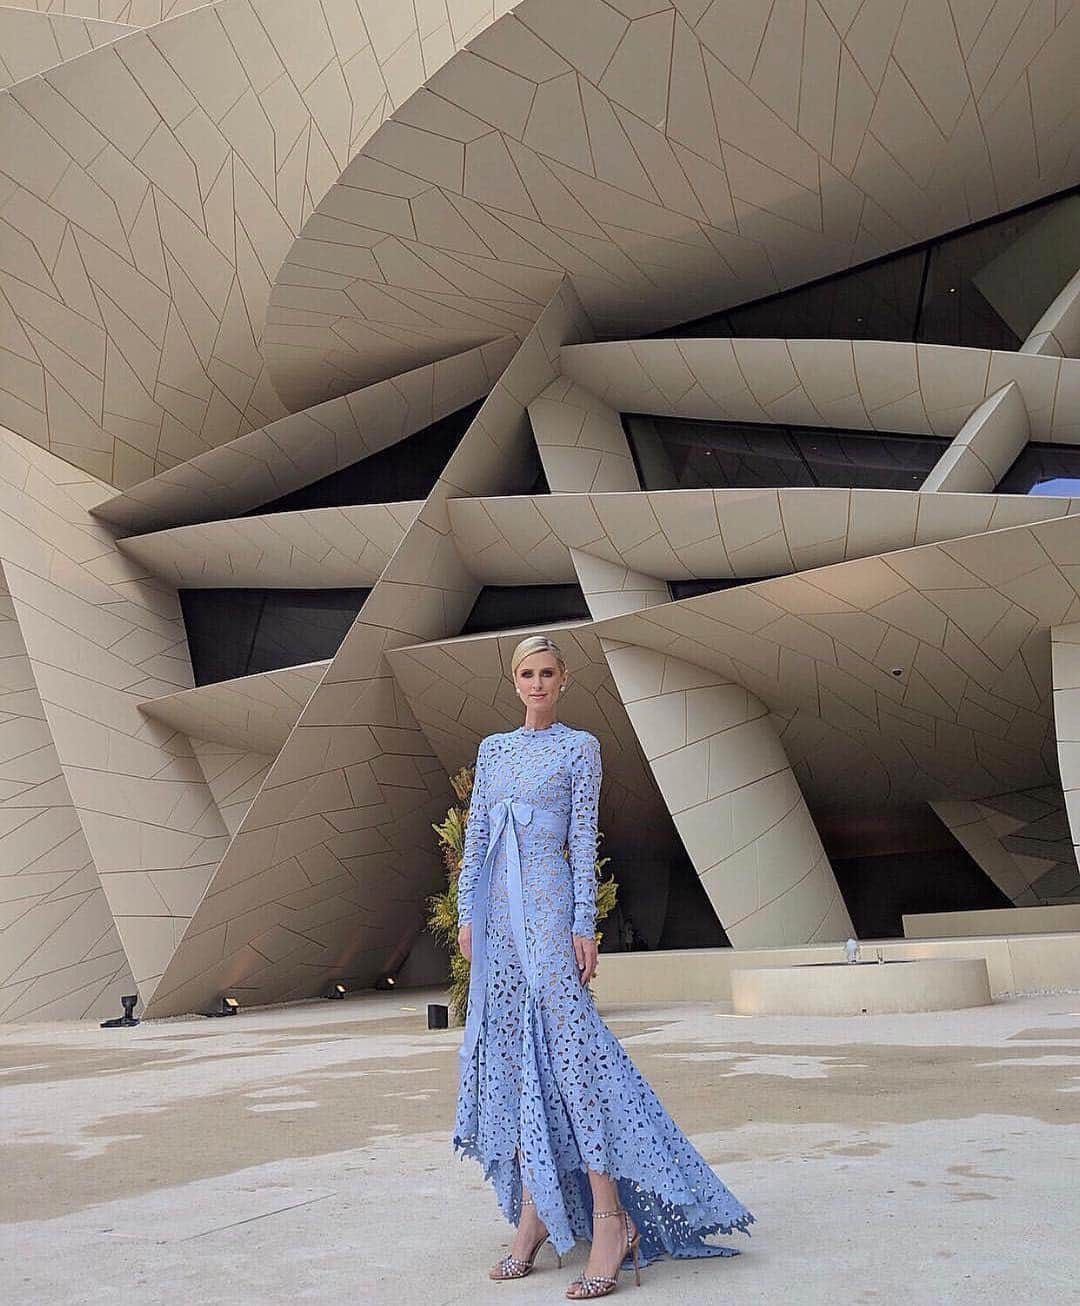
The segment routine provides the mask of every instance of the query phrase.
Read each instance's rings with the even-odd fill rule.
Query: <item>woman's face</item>
[[[558,698],[559,692],[567,678],[560,669],[555,655],[548,651],[541,651],[526,657],[519,663],[514,675],[515,687],[527,707],[543,710],[554,706]]]

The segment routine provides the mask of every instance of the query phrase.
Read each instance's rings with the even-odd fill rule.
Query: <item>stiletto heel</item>
[[[489,1271],[489,1278],[495,1281],[503,1281],[523,1278],[532,1272],[539,1252],[545,1243],[549,1242],[549,1236],[546,1232],[536,1241],[527,1259],[521,1259],[508,1254]],[[562,1268],[562,1259],[552,1243],[556,1255],[559,1268]],[[522,1206],[535,1206],[535,1203],[528,1199],[523,1199]]]
[[[590,1300],[608,1295],[616,1290],[618,1278],[621,1268],[621,1261],[613,1277],[599,1275],[591,1276],[584,1272],[567,1288],[566,1297],[571,1300]],[[641,1287],[639,1257],[640,1233],[633,1225],[629,1215],[622,1207],[613,1211],[603,1212],[594,1210],[594,1219],[623,1216],[626,1241],[626,1246],[622,1259],[630,1255],[633,1261],[636,1286]],[[580,1290],[572,1293],[572,1289]]]

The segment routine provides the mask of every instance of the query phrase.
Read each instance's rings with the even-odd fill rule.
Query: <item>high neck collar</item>
[[[546,734],[553,730],[556,730],[562,727],[562,723],[556,719],[549,726],[543,727],[533,727],[526,725],[519,727],[519,733],[531,735],[539,735]]]

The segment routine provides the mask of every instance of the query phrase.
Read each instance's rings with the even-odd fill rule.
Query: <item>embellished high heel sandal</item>
[[[615,1291],[622,1262],[613,1277],[603,1276],[589,1276],[584,1272],[570,1284],[566,1292],[567,1298],[571,1300],[589,1300],[603,1297]],[[624,1221],[626,1244],[624,1256],[632,1256],[636,1285],[641,1287],[639,1257],[640,1233],[632,1224],[629,1214],[622,1207],[612,1211],[593,1211],[594,1219],[622,1216]]]
[[[524,1278],[533,1270],[536,1258],[541,1248],[550,1238],[546,1232],[536,1242],[527,1259],[521,1259],[508,1254],[489,1271],[489,1276],[492,1280],[501,1281]],[[535,1203],[529,1199],[523,1199],[522,1206],[535,1206]],[[556,1252],[558,1267],[562,1267],[562,1259],[560,1254]]]

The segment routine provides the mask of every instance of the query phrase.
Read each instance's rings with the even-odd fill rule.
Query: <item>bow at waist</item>
[[[489,807],[489,841],[488,854],[504,832],[504,827],[516,826],[521,827],[533,824],[556,833],[568,831],[569,814],[554,812],[534,806],[521,800],[503,799]]]

